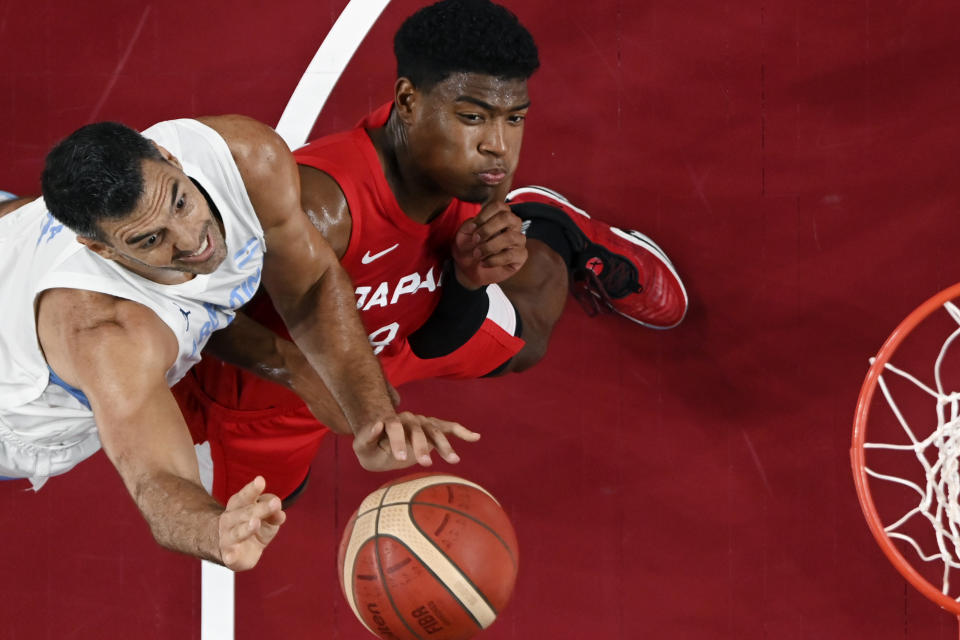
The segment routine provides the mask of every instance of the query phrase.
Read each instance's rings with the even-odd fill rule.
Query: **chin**
[[[485,185],[483,186],[475,187],[467,190],[457,195],[457,198],[462,201],[470,203],[481,204],[488,201],[493,192],[493,188]]]
[[[226,252],[217,252],[207,260],[201,263],[188,263],[180,262],[178,266],[178,270],[197,275],[206,275],[215,272],[223,263],[226,256]]]
[[[205,273],[211,273],[217,270],[223,263],[227,256],[227,248],[223,238],[219,236],[212,240],[216,243],[216,247],[212,256],[202,265],[205,270]]]
[[[205,269],[205,273],[212,273],[218,269],[224,262],[226,258],[226,251],[222,253],[215,253],[203,266]]]

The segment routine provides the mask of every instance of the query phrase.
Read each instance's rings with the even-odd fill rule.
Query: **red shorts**
[[[207,356],[189,371],[185,377],[172,388],[195,443],[209,442],[213,466],[213,495],[221,504],[259,474],[267,480],[266,491],[284,497],[293,492],[304,480],[322,439],[329,430],[316,420],[297,396],[284,388],[261,379],[245,371]]]
[[[196,444],[209,441],[213,460],[213,496],[222,503],[259,474],[265,477],[267,491],[285,498],[305,480],[322,439],[329,430],[316,420],[296,394],[244,370],[206,356],[172,389]],[[404,338],[399,351],[381,359],[387,379],[395,386],[416,380],[432,378],[476,378],[487,374],[514,356],[525,343],[488,318],[474,336],[461,348],[447,356],[424,360],[413,354]]]

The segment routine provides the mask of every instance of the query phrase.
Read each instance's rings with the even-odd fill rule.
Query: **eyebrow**
[[[498,111],[499,109],[492,105],[484,101],[465,95],[460,95],[453,101],[458,102],[465,102],[473,104],[489,111]],[[529,108],[530,104],[530,100],[525,103],[508,108],[507,111],[517,111]]]
[[[145,239],[159,232],[158,230],[150,230],[126,240],[127,245],[134,245],[138,244]],[[175,207],[179,186],[179,180],[175,180],[171,188],[171,193],[170,206],[171,210]]]

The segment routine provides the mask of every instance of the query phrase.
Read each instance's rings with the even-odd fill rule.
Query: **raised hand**
[[[258,476],[228,500],[225,511],[219,516],[219,544],[222,563],[228,568],[234,571],[243,571],[254,567],[259,560],[264,549],[273,539],[286,518],[285,512],[282,511],[280,498],[272,494],[264,494],[265,482],[263,476]]]
[[[503,201],[488,202],[475,217],[465,222],[457,232],[452,251],[457,278],[464,287],[476,289],[484,285],[498,283],[510,277],[522,267],[527,258],[526,239],[521,230],[521,221]]]
[[[381,420],[362,430],[354,439],[353,448],[362,467],[373,472],[404,468],[416,464],[432,466],[431,452],[435,449],[443,460],[455,465],[460,459],[447,438],[449,434],[467,442],[476,442],[481,435],[457,423],[407,412],[403,412],[394,416]]]

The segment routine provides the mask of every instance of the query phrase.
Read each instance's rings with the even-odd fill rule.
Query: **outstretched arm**
[[[38,311],[38,335],[49,365],[62,379],[82,390],[90,402],[105,451],[149,525],[156,541],[164,547],[220,563],[236,571],[255,567],[265,546],[272,540],[285,518],[278,497],[264,493],[264,481],[260,477],[229,499],[226,509],[218,503],[202,488],[190,435],[177,405],[166,384],[165,373],[177,355],[177,343],[172,333],[151,311],[138,304],[97,293],[56,288],[41,295]]]
[[[225,329],[214,333],[207,345],[209,351],[215,356],[296,392],[305,402],[315,417],[336,433],[352,435],[350,428],[337,404],[319,376],[294,343],[281,338],[239,312],[233,322]],[[382,427],[369,430],[354,438],[354,450],[362,466],[367,469],[381,471],[400,468],[414,464],[413,460],[402,461],[395,458],[389,448]],[[448,462],[455,463],[460,460],[448,439],[448,433],[469,441],[473,435],[459,424],[421,415],[404,412],[397,415],[400,422],[420,424],[429,435],[429,440],[424,446],[435,449]],[[399,404],[399,396],[394,389],[389,388],[392,405]]]

